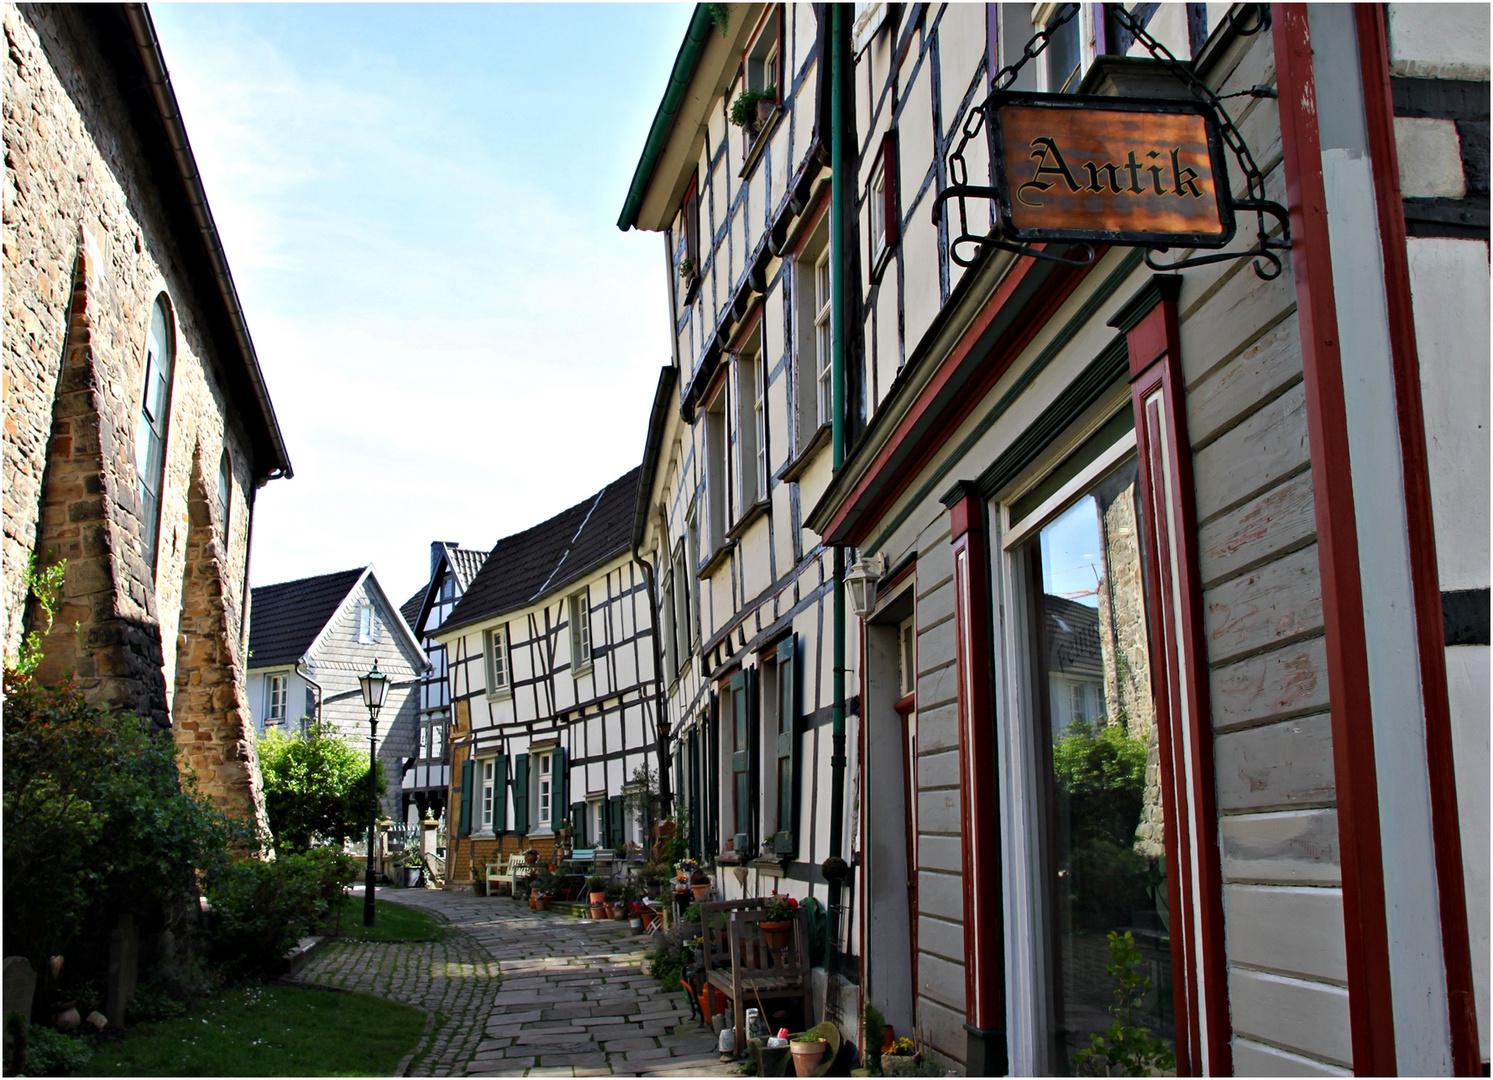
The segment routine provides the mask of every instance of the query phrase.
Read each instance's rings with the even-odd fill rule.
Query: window
[[[154,302],[147,338],[144,386],[135,447],[141,518],[143,552],[147,565],[154,571],[158,558],[162,494],[164,483],[167,432],[174,364],[174,329],[164,293]]]
[[[376,643],[381,640],[381,622],[370,600],[364,599],[358,601],[356,612],[356,639],[359,644]]]
[[[910,617],[899,626],[899,696],[904,698],[916,690],[916,661],[914,619]]]
[[[733,674],[729,681],[729,716],[728,721],[732,802],[731,833],[745,833],[750,841],[756,836],[756,809],[755,796],[760,788],[754,750],[755,727],[751,717],[752,686],[750,669]]]
[[[308,686],[305,689],[302,715],[304,719],[311,720],[315,720],[317,716],[317,706],[316,693],[314,689]]]
[[[445,718],[438,718],[430,725],[430,759],[440,761],[444,759],[445,749]]]
[[[1096,41],[1094,15],[1095,5],[1079,5],[1078,13],[1059,26],[1053,25],[1068,8],[1067,3],[1037,4],[1034,26],[1050,28],[1050,35],[1043,59],[1044,90],[1051,93],[1076,92],[1085,72],[1092,63],[1096,52]]]
[[[429,728],[426,726],[421,726],[419,730],[419,739],[417,755],[419,760],[426,760],[429,756]]]
[[[874,271],[878,270],[888,251],[899,241],[899,214],[896,193],[897,166],[895,133],[889,132],[884,136],[875,160],[867,194],[868,211],[870,220],[871,256],[870,265]]]
[[[817,431],[830,422],[832,402],[832,304],[827,215],[818,225],[795,261],[794,287],[796,298],[795,370],[798,423],[796,454],[802,455]]]
[[[611,839],[608,833],[607,811],[608,807],[608,800],[600,797],[594,797],[589,800],[590,819],[592,823],[594,845],[603,847],[610,846]]]
[[[685,543],[683,539],[675,546],[673,575],[675,590],[671,598],[673,606],[672,619],[672,632],[676,639],[677,670],[681,671],[689,661],[691,652],[688,575],[685,557]]]
[[[831,276],[828,249],[814,264],[813,279],[813,335],[817,393],[816,427],[831,425],[833,414]]]
[[[770,715],[765,718],[772,737],[769,758],[773,776],[776,830],[772,836],[775,854],[795,855],[798,830],[798,750],[796,666],[796,637],[790,636],[777,646],[771,663],[764,665],[764,697],[769,703]]]
[[[537,795],[537,825],[542,830],[549,830],[552,820],[553,789],[552,754],[537,755],[538,774]]]
[[[677,221],[677,232],[674,238],[675,270],[681,282],[680,301],[682,305],[702,271],[701,262],[699,228],[699,208],[698,177],[692,177],[681,204]]]
[[[509,667],[506,637],[506,627],[487,631],[487,644],[489,693],[498,693],[507,690],[510,685]]]
[[[1137,463],[1133,455],[1116,467],[1096,461],[1070,472],[1062,465],[1054,476],[1069,480],[1055,493],[1041,487],[1009,504],[1012,518],[1035,497],[1041,505],[1029,509],[1031,524],[1012,528],[1013,553],[1038,639],[1031,651],[1032,721],[1027,728],[1043,780],[1024,797],[1053,827],[1042,830],[1035,861],[1048,931],[1041,934],[1051,990],[1048,1072],[1071,1074],[1080,1063],[1074,1058],[1107,1023],[1088,986],[1105,985],[1106,934],[1132,932],[1152,987],[1135,1010],[1136,1022],[1172,1042],[1174,1028],[1164,815],[1160,785],[1147,784],[1147,761],[1158,753],[1157,724],[1151,691],[1146,601],[1141,559]]]
[[[729,495],[727,488],[729,444],[729,426],[727,421],[728,387],[723,383],[715,397],[707,404],[705,412],[705,439],[707,516],[709,548],[711,555],[726,544],[726,535]]]
[[[231,506],[231,460],[228,452],[225,448],[220,458],[217,489],[217,519],[222,540],[226,550],[229,534],[229,518]]]
[[[480,832],[490,833],[493,831],[495,783],[495,761],[489,757],[480,762],[481,774],[480,797]]]
[[[688,639],[691,650],[698,645],[700,638],[700,609],[698,579],[693,571],[700,565],[700,551],[697,508],[695,504],[691,504],[686,520],[686,535],[685,542],[688,561],[682,587],[688,593],[688,612],[689,624]]]
[[[587,589],[570,596],[568,601],[573,672],[578,673],[591,664],[592,651],[589,597]]]
[[[779,74],[780,34],[780,11],[775,7],[770,9],[766,22],[748,49],[745,64],[745,85],[747,90],[770,93],[774,102],[782,102]]]
[[[671,573],[665,578],[661,589],[660,608],[663,624],[661,630],[665,672],[672,676],[678,672],[681,664],[677,649],[678,630],[676,624],[676,586],[678,582],[678,573]]]
[[[767,494],[767,443],[766,390],[761,347],[762,336],[760,322],[734,363],[737,385],[736,401],[740,411],[736,417],[735,430],[736,453],[733,459],[735,499],[733,509],[734,519],[739,519]]]
[[[284,724],[287,718],[288,679],[285,674],[271,674],[266,677],[266,707],[265,726],[278,726]]]

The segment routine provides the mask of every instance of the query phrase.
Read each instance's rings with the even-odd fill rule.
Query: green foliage
[[[35,1076],[62,1076],[71,1074],[83,1068],[93,1054],[92,1046],[82,1036],[65,1034],[56,1030],[35,1024],[31,1029],[27,1045],[25,1074]]]
[[[339,844],[366,831],[370,809],[367,755],[341,737],[330,723],[314,724],[303,739],[272,730],[258,741],[267,813],[278,846],[304,852],[318,842]],[[375,763],[375,784],[380,799],[388,788],[382,764]]]
[[[29,1041],[29,1022],[27,1017],[18,1010],[5,1013],[4,1020],[5,1053],[4,1062],[4,1075],[13,1076],[24,1074],[26,1067],[26,1059]]]
[[[1121,724],[1101,725],[1096,732],[1081,722],[1075,722],[1053,746],[1053,763],[1061,798],[1066,801],[1069,830],[1069,884],[1072,914],[1079,925],[1098,929],[1128,922],[1132,911],[1149,905],[1147,889],[1155,884],[1159,872],[1134,850],[1135,832],[1143,806],[1147,749],[1144,740],[1129,738]]]
[[[880,1052],[885,1036],[885,1018],[883,1012],[868,1002],[863,1009],[863,1027],[861,1055],[862,1062],[875,1073],[880,1073]]]
[[[34,555],[29,558],[23,574],[23,583],[30,595],[35,596],[45,624],[32,629],[24,638],[16,656],[7,659],[7,667],[23,677],[32,676],[43,656],[42,642],[53,626],[58,604],[58,598],[65,579],[66,559],[59,561],[38,574]]]
[[[1080,1075],[1131,1076],[1149,1076],[1168,1073],[1176,1067],[1175,1052],[1164,1040],[1152,1037],[1149,1029],[1134,1024],[1134,1014],[1152,991],[1152,982],[1142,969],[1145,962],[1135,946],[1133,935],[1128,931],[1122,935],[1112,931],[1108,935],[1110,958],[1105,970],[1119,983],[1114,991],[1115,1004],[1108,1008],[1113,1020],[1103,1035],[1091,1035],[1091,1047],[1074,1055]]]
[[[702,914],[701,908],[699,902],[693,902],[686,908],[682,917],[681,922],[685,924],[696,924],[701,922]]]
[[[219,873],[206,890],[212,911],[212,957],[230,977],[278,976],[285,968],[284,957],[302,937],[319,927],[343,901],[344,891],[356,876],[356,862],[350,857],[327,847],[301,854],[286,853],[271,861],[240,859]]]
[[[728,31],[730,19],[729,5],[725,3],[710,3],[706,8],[712,23],[719,32],[724,36]]]
[[[67,954],[76,960],[69,970],[82,977],[91,974],[84,957],[107,958],[108,933],[119,914],[132,913],[147,923],[171,902],[195,903],[198,873],[210,876],[228,861],[229,845],[255,846],[248,827],[223,815],[197,795],[190,780],[179,781],[174,741],[131,714],[112,714],[89,705],[75,685],[40,687],[29,676],[7,669],[4,686],[4,937],[6,953],[26,955],[39,972],[50,955]]]
[[[408,942],[417,941],[440,941],[445,939],[445,925],[427,912],[393,902],[375,899],[375,927],[363,926],[364,898],[360,895],[346,895],[337,914],[324,928],[351,940]]]
[[[755,132],[758,126],[757,107],[759,102],[776,102],[776,89],[771,87],[758,90],[743,90],[733,102],[729,114],[729,120],[732,125]]]
[[[645,954],[645,958],[647,974],[657,980],[667,989],[671,990],[677,988],[686,971],[690,958],[690,951],[676,946],[662,945]]]

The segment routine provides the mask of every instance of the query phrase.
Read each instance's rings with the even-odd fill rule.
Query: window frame
[[[866,199],[868,211],[868,234],[870,245],[870,261],[873,278],[879,277],[900,240],[900,228],[898,184],[897,132],[893,130],[884,134],[874,156],[874,163],[867,182]]]
[[[535,792],[533,831],[541,833],[553,833],[556,792],[554,762],[556,754],[549,750],[530,753],[534,762]]]
[[[229,544],[232,494],[232,462],[229,450],[225,447],[220,456],[218,483],[216,494],[216,501],[218,512],[218,523],[225,552]]]
[[[572,675],[577,676],[584,674],[592,668],[594,649],[592,634],[589,586],[585,586],[567,596]]]
[[[489,756],[477,759],[479,772],[477,783],[478,792],[479,824],[474,831],[483,835],[491,835],[494,831],[496,793],[496,757]]]
[[[512,676],[507,624],[488,629],[484,634],[484,649],[488,684],[487,697],[492,698],[512,696]]]
[[[710,397],[702,411],[704,422],[704,438],[706,515],[709,531],[707,564],[729,541],[731,495],[730,482],[731,473],[730,400],[729,379],[722,379],[716,393]]]
[[[264,727],[283,727],[288,721],[288,703],[289,673],[285,672],[267,673],[265,687],[265,714]]]
[[[159,563],[161,529],[164,511],[164,497],[177,346],[174,309],[167,294],[161,291],[151,305],[146,337],[144,370],[137,414],[135,458],[138,496],[140,500],[142,553],[148,568],[154,573]]]

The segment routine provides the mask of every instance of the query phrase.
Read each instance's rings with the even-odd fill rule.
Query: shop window
[[[141,534],[146,564],[153,570],[157,564],[169,414],[174,368],[174,325],[164,293],[154,302],[147,336],[144,385],[136,436],[136,461],[141,517]]]
[[[1174,1045],[1172,977],[1162,785],[1158,779],[1158,730],[1151,688],[1137,465],[1133,453],[1116,465],[1113,448],[1087,464],[1057,470],[1065,482],[1012,530],[1010,545],[1022,593],[1029,602],[1031,724],[1027,727],[1041,778],[1035,789],[1019,795],[1040,821],[1034,864],[1043,901],[1033,929],[1045,946],[1045,984],[1048,988],[1047,1072],[1071,1075],[1084,1069],[1082,1054],[1108,1026],[1114,988],[1108,934],[1132,935],[1140,960],[1138,970],[1148,984],[1130,1020]]]

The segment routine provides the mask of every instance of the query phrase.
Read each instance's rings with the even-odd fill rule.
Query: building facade
[[[73,671],[90,702],[132,710],[172,730],[201,789],[236,814],[263,814],[246,691],[243,643],[248,613],[247,569],[256,490],[271,478],[290,476],[290,465],[147,11],[136,5],[5,5],[5,149],[4,520],[5,648],[13,653],[30,623],[25,567],[67,561],[61,604],[38,676],[52,682]]]
[[[1178,1073],[1476,1073],[1486,1067],[1487,975],[1487,9],[1452,6],[732,5],[726,26],[702,7],[684,42],[620,222],[664,234],[676,360],[661,381],[645,459],[639,546],[661,579],[683,580],[668,694],[679,798],[703,807],[701,845],[721,868],[737,861],[723,841],[744,830],[754,849],[781,818],[781,748],[796,742],[797,848],[742,884],[722,873],[717,887],[756,895],[845,885],[824,978],[854,981],[828,999],[853,1041],[860,1005],[873,1002],[899,1031],[921,1031],[940,1058],[970,1074],[1073,1073],[1105,1031],[1115,988],[1111,933],[1148,985],[1132,1021],[1176,1050]],[[1171,251],[1108,230],[1022,242],[986,194],[1002,180],[992,166],[995,88],[1054,118],[1064,94],[1122,98],[1151,116],[1209,115],[1229,135],[1217,148],[1234,201],[1224,248],[1174,244]],[[1187,197],[1180,159],[1056,162],[1062,136],[1028,132],[1030,193],[1065,183],[1092,207],[1113,194]],[[772,688],[777,636],[793,635],[807,659],[787,721]],[[667,584],[660,589],[664,654],[671,655]],[[833,603],[846,576],[860,611]],[[814,568],[784,592],[782,567]]]
[[[359,679],[376,665],[391,680],[378,718],[376,752],[389,781],[381,813],[403,822],[406,808],[401,783],[404,765],[416,755],[421,685],[431,666],[413,631],[381,587],[371,566],[254,588],[248,676],[249,698],[257,732],[277,730],[286,735],[303,736],[314,722],[328,724],[355,749],[366,750],[370,733],[369,712],[364,704]]]
[[[537,526],[500,540],[434,637],[446,650],[452,700],[450,821],[454,826],[448,857],[448,884],[461,884],[480,874],[485,865],[533,846],[546,858],[554,853],[562,826],[572,825],[572,847],[604,847],[641,857],[647,825],[625,808],[625,797],[641,770],[656,770],[658,758],[655,644],[648,584],[629,547],[639,474],[635,469],[587,499]]]
[[[429,583],[401,606],[401,612],[420,640],[430,665],[419,681],[414,753],[403,762],[400,780],[403,820],[411,826],[428,814],[438,821],[445,819],[446,801],[451,781],[449,746],[450,726],[450,682],[445,646],[432,636],[445,621],[482,566],[486,552],[464,549],[452,542],[433,542],[431,546],[431,575]]]

